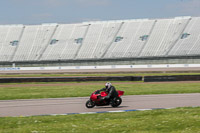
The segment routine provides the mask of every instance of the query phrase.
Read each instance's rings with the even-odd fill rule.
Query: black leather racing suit
[[[109,87],[111,88],[105,89],[107,88],[103,88],[99,91],[105,91],[109,94],[105,97],[102,98],[104,99],[113,99],[117,97],[118,97],[118,93],[115,88],[114,86]]]

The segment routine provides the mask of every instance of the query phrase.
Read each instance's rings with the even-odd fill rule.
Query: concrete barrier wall
[[[31,82],[70,82],[77,81],[75,82],[84,81],[142,81],[142,76],[120,76],[118,77],[42,77],[26,78],[0,78],[0,83],[14,83]]]
[[[10,71],[21,70],[19,71],[28,70],[62,70],[79,69],[108,69],[129,68],[135,69],[136,68],[178,68],[195,67],[200,67],[200,64],[162,64],[158,65],[115,65],[99,66],[64,66],[60,67],[62,66],[56,67],[22,67],[0,68],[0,71]]]
[[[72,82],[89,81],[143,81],[144,79],[144,82],[159,82],[176,81],[200,81],[200,75],[177,75],[175,76],[144,76],[144,78],[141,76],[121,76],[103,77],[41,77],[23,78],[0,78],[0,83],[15,83],[32,82]]]
[[[160,82],[175,81],[200,81],[200,75],[178,75],[174,76],[145,76],[144,78],[144,82]]]

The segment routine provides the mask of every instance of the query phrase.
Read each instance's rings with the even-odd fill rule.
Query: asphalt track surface
[[[66,98],[45,99],[41,99],[19,100],[4,100],[0,101],[0,117],[13,116],[30,116],[58,114],[75,113],[96,112],[114,111],[123,110],[145,109],[160,108],[166,108],[187,107],[195,107],[200,106],[200,93],[195,93],[191,94],[172,94],[150,95],[140,95],[122,96],[123,101],[121,105],[120,106],[116,108],[112,108],[111,106],[103,106],[95,107],[91,109],[89,109],[85,107],[85,102],[90,98],[88,97]]]

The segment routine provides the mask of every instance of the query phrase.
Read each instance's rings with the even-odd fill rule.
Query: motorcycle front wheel
[[[89,100],[86,102],[86,107],[88,108],[92,108],[96,105],[95,104],[93,101]]]

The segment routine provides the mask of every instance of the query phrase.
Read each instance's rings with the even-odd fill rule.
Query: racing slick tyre
[[[118,98],[113,99],[111,103],[112,108],[113,107],[117,107],[122,103],[122,99],[120,97],[116,97]]]
[[[88,108],[92,108],[96,105],[95,104],[93,101],[89,100],[86,102],[86,107]]]

